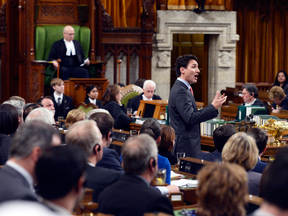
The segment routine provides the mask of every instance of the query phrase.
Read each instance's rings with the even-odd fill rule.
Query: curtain
[[[0,7],[7,1],[5,0],[0,0]]]
[[[167,6],[168,10],[192,10],[196,8],[198,8],[198,6],[195,0],[167,0]],[[230,8],[231,0],[206,0],[205,3],[205,9],[208,10],[230,10]]]

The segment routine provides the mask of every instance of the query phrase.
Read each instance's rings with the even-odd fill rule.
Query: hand
[[[88,59],[85,64],[86,65],[90,65],[90,60]]]
[[[52,61],[54,69],[58,70],[56,69],[59,67],[59,63],[55,60]]]
[[[279,113],[280,110],[279,109],[275,109],[273,107],[271,112],[274,113]]]
[[[220,95],[219,91],[217,91],[215,96],[211,104],[216,108],[214,109],[219,109],[226,100],[227,98],[228,97],[224,95],[226,94],[224,94],[220,96]]]
[[[169,193],[179,193],[180,191],[178,186],[174,185],[169,185],[165,187],[167,188]]]

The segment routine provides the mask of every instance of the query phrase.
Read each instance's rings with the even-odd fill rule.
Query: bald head
[[[65,40],[69,42],[72,41],[73,41],[75,33],[75,32],[73,27],[68,25],[69,26],[65,26],[63,30],[63,36]]]

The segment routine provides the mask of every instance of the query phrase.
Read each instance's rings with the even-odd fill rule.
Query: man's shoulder
[[[88,175],[88,182],[89,180],[89,176],[95,176],[99,177],[100,178],[99,179],[104,178],[105,178],[105,181],[108,181],[112,179],[120,179],[123,175],[123,173],[119,171],[114,170],[101,167],[96,167],[98,166],[93,167],[89,165],[86,170]],[[98,179],[98,178],[97,177],[96,181]]]
[[[53,45],[57,45],[64,44],[64,42],[63,38],[59,40],[54,42]]]
[[[158,95],[154,94],[153,96],[153,100],[162,100],[162,98]]]

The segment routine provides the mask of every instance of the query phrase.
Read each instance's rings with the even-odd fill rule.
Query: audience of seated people
[[[235,163],[243,167],[247,171],[248,183],[248,188],[249,194],[256,195],[254,196],[259,196],[260,186],[260,181],[263,174],[251,171],[257,163],[258,159],[258,149],[254,138],[250,136],[243,132],[238,132],[229,138],[229,139],[224,146],[222,152],[222,158],[224,163]]]
[[[161,139],[161,127],[159,123],[156,119],[147,119],[143,124],[141,127],[139,134],[147,134],[151,136],[156,142],[157,143],[159,143]],[[166,183],[169,184],[170,184],[171,180],[171,176],[170,178],[171,172],[171,165],[168,159],[169,158],[164,157],[159,154],[158,155],[158,160],[157,158],[158,163],[158,167],[159,169],[161,168],[166,169]]]
[[[87,157],[87,163],[88,163],[86,171],[87,175],[87,187],[94,190],[93,195],[93,201],[98,203],[98,198],[101,192],[107,187],[111,185],[117,181],[123,176],[123,172],[113,170],[97,166],[96,167],[97,163],[101,160],[104,155],[104,148],[102,141],[102,136],[100,131],[97,127],[95,121],[90,120],[86,120],[73,124],[68,130],[66,137],[66,142],[68,146],[71,145],[78,146],[83,150]],[[109,114],[103,113],[107,115]]]
[[[120,129],[129,130],[130,124],[130,123],[135,121],[135,118],[127,116],[125,107],[121,105],[122,93],[119,85],[114,84],[108,86],[103,96],[103,104],[104,104],[103,108],[105,109],[111,114],[115,121],[114,126],[115,129]]]
[[[129,138],[124,144],[122,148],[123,166],[125,173],[123,177],[118,181],[104,190],[99,197],[99,212],[101,213],[113,215],[144,215],[144,213],[162,212],[170,215],[174,215],[172,205],[169,199],[154,189],[150,188],[150,183],[156,176],[158,165],[157,146],[153,138],[146,134],[140,134],[140,135]]]
[[[48,109],[53,115],[54,118],[55,114],[55,110],[53,101],[51,97],[50,96],[46,96],[42,98],[41,98],[36,102],[40,104],[43,106],[43,107]]]
[[[163,99],[159,96],[155,94],[156,88],[156,83],[152,80],[146,80],[143,85],[143,93],[139,95],[132,98],[128,101],[127,108],[132,108],[132,111],[133,113],[138,110],[138,108],[140,104],[140,100],[161,100]]]
[[[277,86],[273,86],[269,92],[269,99],[273,101],[272,108],[272,112],[275,113],[279,113],[280,110],[288,110],[288,97],[284,92],[284,91],[281,87]]]
[[[221,154],[224,146],[227,141],[230,137],[236,133],[236,130],[234,125],[230,124],[226,124],[220,126],[213,131],[213,139],[214,145],[216,149],[214,152],[208,153],[204,152],[200,152],[197,156],[197,158],[202,159],[207,161],[216,162],[220,162],[222,161],[222,157]]]
[[[247,176],[245,170],[240,166],[236,164],[221,164],[213,163],[213,164],[204,166],[198,173],[197,177],[198,181],[197,193],[198,195],[197,216],[237,216],[244,216],[246,212],[245,213],[245,209],[247,190]]]
[[[288,164],[288,149],[283,149],[279,151],[275,158],[275,161],[269,165],[261,181],[261,195],[264,200],[260,206],[260,208],[253,213],[252,216],[283,216],[288,215],[288,184],[287,186],[288,178],[288,174],[287,170]]]
[[[25,105],[25,104],[22,100],[18,100],[10,99],[8,100],[3,102],[3,104],[9,104],[15,107],[17,111],[18,115],[18,128],[23,122],[23,109]]]
[[[98,100],[97,101],[98,95],[98,90],[96,86],[92,85],[91,85],[87,87],[85,101],[83,102],[87,104],[91,103],[97,106],[99,107],[97,108],[102,108],[103,106],[103,105],[102,101]]]
[[[50,84],[54,91],[53,95],[51,95],[52,100],[54,104],[55,112],[55,117],[54,115],[55,121],[58,121],[58,117],[62,116],[65,120],[67,115],[70,110],[74,109],[73,98],[64,94],[64,82],[62,79],[58,78],[54,78],[51,82]]]
[[[275,78],[275,82],[273,83],[273,87],[276,86],[277,86],[281,87],[284,91],[284,92],[287,96],[288,92],[288,77],[286,71],[282,70],[278,72]]]
[[[23,120],[25,123],[26,118],[32,110],[40,107],[43,107],[43,105],[38,103],[27,103],[23,108]]]
[[[8,160],[9,150],[11,143],[12,138],[10,135],[15,133],[18,127],[18,115],[17,111],[15,107],[9,104],[3,104],[1,105],[0,106],[0,165],[3,165]]]
[[[33,121],[21,125],[12,140],[10,150],[10,157],[4,166],[0,170],[0,203],[5,201],[14,200],[32,200],[37,201],[38,199],[34,192],[33,186],[36,181],[36,177],[35,170],[36,164],[41,154],[45,152],[48,148],[54,145],[60,145],[61,141],[58,131],[44,123],[39,121]]]
[[[53,126],[55,123],[55,121],[52,113],[47,109],[43,107],[38,107],[40,108],[33,109],[26,118],[25,123],[27,123],[31,121],[36,120],[41,121],[51,126]]]
[[[66,119],[65,124],[66,129],[67,129],[73,124],[76,122],[80,121],[85,120],[85,112],[81,110],[75,109],[74,109],[70,111],[69,112]]]
[[[103,156],[101,160],[98,162],[96,166],[115,170],[123,172],[122,166],[121,163],[119,156],[117,152],[113,150],[108,148],[112,140],[111,135],[114,123],[114,121],[113,117],[109,114],[101,112],[99,112],[92,114],[89,118],[89,120],[92,120],[96,122],[99,129],[102,135]]]
[[[171,153],[171,150],[172,152],[175,141],[175,133],[174,129],[170,126],[163,125],[161,129],[161,135],[160,133],[161,139],[158,145],[158,154],[162,156],[168,158],[169,161],[171,165],[175,165],[177,162],[177,157]]]
[[[251,128],[248,132],[247,130],[247,135],[251,136],[255,139],[258,150],[258,160],[256,166],[250,171],[262,173],[267,166],[269,164],[261,161],[261,156],[266,150],[267,143],[268,139],[268,136],[265,130],[260,128]]]

